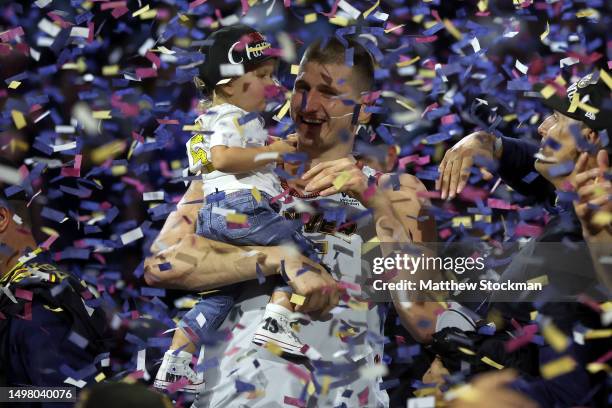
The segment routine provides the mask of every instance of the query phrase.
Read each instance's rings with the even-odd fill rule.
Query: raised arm
[[[439,177],[436,183],[436,189],[441,191],[441,199],[453,198],[462,191],[467,184],[470,174],[470,170],[474,163],[477,156],[487,161],[498,163],[498,172],[504,182],[523,195],[534,197],[541,202],[547,201],[554,196],[554,187],[539,174],[529,182],[522,180],[531,173],[535,173],[535,160],[534,155],[538,150],[538,146],[526,141],[503,137],[497,143],[494,135],[480,131],[468,135],[447,151],[439,167]],[[493,175],[484,171],[485,178],[490,179]]]

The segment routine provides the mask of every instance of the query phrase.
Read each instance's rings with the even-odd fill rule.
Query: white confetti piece
[[[45,18],[42,18],[38,24],[38,28],[45,33],[53,37],[57,36],[61,30],[61,28],[57,25],[56,25],[49,20]]]
[[[412,398],[408,399],[407,406],[407,408],[435,408],[435,397],[433,396],[426,396],[428,397]]]
[[[143,379],[147,382],[150,378],[150,376],[146,369],[146,349],[142,349],[144,350],[139,350],[137,356],[137,366],[136,370],[138,371],[142,371],[144,372]]]
[[[221,75],[225,77],[239,76],[244,75],[244,66],[241,64],[221,64],[219,67]]]
[[[503,37],[508,38],[512,38],[516,36],[519,32],[517,31],[509,31],[503,35]]]
[[[151,38],[148,38],[140,47],[138,50],[138,54],[142,56],[146,56],[145,55],[155,44],[155,40]]]
[[[55,126],[55,132],[58,133],[67,134],[71,134],[75,132],[75,130],[74,126],[64,125],[59,125]]]
[[[165,191],[157,191],[155,192],[147,192],[143,193],[143,201],[149,201],[164,200]]]
[[[69,377],[64,380],[64,383],[72,385],[79,388],[83,388],[83,387],[88,384],[83,380],[76,380],[71,377]]]
[[[528,70],[528,66],[527,66],[523,64],[517,59],[515,63],[515,68],[520,72],[523,74],[526,74]]]
[[[262,161],[267,160],[274,160],[278,158],[280,153],[276,152],[265,152],[267,153],[263,153],[257,154],[254,158],[254,162]]]
[[[77,37],[88,38],[89,36],[89,28],[87,27],[71,27],[70,37]]]
[[[478,39],[479,38],[473,38],[470,42],[470,44],[474,50],[475,53],[480,51],[481,49]]]
[[[205,316],[201,313],[200,312],[196,318],[196,321],[201,328],[203,327],[206,322],[207,321]]]
[[[338,4],[338,8],[339,8],[348,14],[352,19],[357,20],[361,14],[361,12],[353,6],[346,1],[345,0],[341,0]]]
[[[53,148],[53,152],[60,152],[68,150],[74,149],[78,146],[77,145],[76,141],[73,141],[68,143],[57,145],[53,145],[52,148]]]
[[[560,60],[560,68],[561,68],[574,65],[578,63],[579,61],[579,59],[572,57],[567,57]]]
[[[227,209],[219,207],[213,207],[212,209],[212,213],[215,214],[217,214],[225,217],[229,214],[236,214],[236,211],[232,209]]]
[[[379,377],[385,376],[388,372],[388,367],[384,364],[377,364],[370,366],[366,366],[359,369],[359,373],[361,378],[367,380],[373,380]]]
[[[22,179],[20,174],[18,170],[4,165],[0,165],[0,180],[9,184],[16,185],[21,183]]]
[[[124,245],[127,245],[139,239],[143,238],[143,234],[141,228],[139,227],[135,229],[134,229],[123,234],[119,237]]]
[[[16,214],[14,214],[12,218],[15,223],[19,225],[22,225],[23,223],[22,218],[20,217]]]
[[[42,9],[43,8],[50,4],[53,0],[38,0],[33,3],[38,7]]]

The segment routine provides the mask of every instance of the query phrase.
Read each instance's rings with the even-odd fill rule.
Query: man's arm
[[[534,155],[538,150],[538,146],[525,141],[504,137],[500,138],[501,143],[496,150],[496,136],[482,131],[478,131],[467,136],[447,151],[439,167],[440,174],[436,184],[436,189],[441,191],[441,199],[453,198],[462,191],[467,184],[470,174],[470,170],[473,165],[476,156],[488,161],[499,163],[498,172],[504,182],[523,195],[533,197],[542,202],[549,200],[554,193],[554,187],[539,174],[529,183],[522,180],[528,175],[535,172],[535,160]],[[488,172],[484,172],[485,179],[489,179],[493,176]]]
[[[277,274],[280,264],[281,252],[279,247],[240,247],[216,241],[197,235],[195,229],[198,211],[202,207],[203,194],[201,181],[193,181],[176,208],[168,217],[158,236],[151,247],[152,254],[145,261],[144,275],[147,285],[189,290],[206,290],[256,278],[256,263],[265,275]]]
[[[151,247],[152,255],[145,259],[144,270],[145,281],[152,286],[189,290],[208,290],[239,282],[257,279],[257,264],[265,276],[279,273],[281,261],[284,261],[285,272],[295,293],[305,296],[305,303],[299,306],[299,310],[305,313],[317,312],[325,315],[339,302],[339,293],[334,280],[322,267],[298,253],[291,252],[290,248],[279,246],[236,246],[209,239],[195,234],[195,225],[198,212],[202,205],[203,195],[201,182],[195,180],[190,186],[178,205],[176,210],[169,215],[161,231]]]

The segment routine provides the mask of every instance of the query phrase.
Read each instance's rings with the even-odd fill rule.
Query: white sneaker
[[[184,351],[181,351],[174,356],[173,350],[168,350],[164,355],[163,360],[156,376],[154,383],[154,387],[163,390],[167,390],[170,385],[185,378],[189,381],[186,384],[175,390],[179,392],[192,393],[198,393],[203,390],[204,384],[203,373],[196,373],[190,366],[192,358],[192,354]],[[200,360],[204,355],[201,351],[199,358]]]
[[[254,335],[252,342],[258,345],[263,346],[272,343],[280,347],[285,353],[297,356],[305,357],[301,350],[304,346],[292,329],[290,324],[293,320],[291,318],[292,312],[285,308],[277,304],[269,303],[266,307],[263,318],[257,330]]]

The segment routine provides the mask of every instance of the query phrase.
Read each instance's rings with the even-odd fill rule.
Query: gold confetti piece
[[[307,388],[308,395],[312,395],[314,394],[316,390],[313,382],[311,381],[309,381]]]
[[[106,377],[105,374],[101,372],[102,373],[97,374],[94,378],[97,383],[98,381],[98,383],[102,381],[107,378]]]
[[[102,75],[105,76],[109,76],[118,74],[119,70],[119,65],[111,65],[109,66],[103,66],[102,69]]]
[[[481,361],[488,365],[489,365],[499,370],[503,369],[504,367],[504,366],[494,361],[488,357],[486,356],[485,356],[481,358]]]
[[[419,398],[424,397],[430,396],[431,395],[435,395],[437,391],[437,387],[424,387],[426,388],[421,388],[413,392],[415,396]]]
[[[292,303],[298,305],[303,305],[305,301],[306,298],[304,296],[293,293],[291,296],[290,301]]]
[[[531,321],[535,321],[535,320],[538,315],[538,311],[536,310],[530,312],[530,319]]]
[[[315,22],[317,19],[317,14],[315,13],[309,13],[304,16],[304,22],[305,24],[309,24]]]
[[[571,100],[570,106],[567,111],[567,112],[571,113],[575,112],[580,102],[580,97],[578,92],[575,92]]]
[[[92,114],[93,118],[96,119],[110,119],[112,118],[110,110],[107,110],[103,111],[93,111]]]
[[[550,31],[549,23],[548,20],[546,24],[546,28],[545,30],[540,36],[540,40],[543,41],[549,35]]]
[[[604,226],[610,224],[612,221],[612,213],[608,211],[603,211],[603,210],[595,213],[593,217],[593,223],[596,225],[600,226]]]
[[[542,275],[531,279],[526,282],[535,284],[538,283],[544,286],[549,284],[548,275]]]
[[[544,326],[542,330],[542,334],[550,346],[556,351],[560,353],[566,350],[569,345],[569,341],[567,337],[551,322],[550,322]]]
[[[593,362],[588,364],[587,364],[586,368],[590,373],[594,374],[600,371],[610,372],[611,370],[610,366],[604,363]]]
[[[436,74],[435,70],[424,69],[420,69],[418,72],[418,75],[424,78],[435,78]]]
[[[612,91],[612,78],[607,72],[602,69],[600,71],[600,77]]]
[[[59,233],[55,230],[51,228],[43,226],[44,227],[40,227],[40,230],[47,235],[51,236],[54,235],[59,235]]]
[[[113,166],[111,169],[111,174],[114,176],[119,176],[127,174],[127,166],[123,165],[119,165],[117,166]]]
[[[157,9],[152,9],[141,14],[140,17],[141,20],[151,19],[156,17],[157,13]]]
[[[50,311],[57,313],[64,311],[64,309],[60,307],[54,308],[51,307],[47,305],[43,305],[44,308]]]
[[[402,101],[398,99],[396,99],[396,102],[401,106],[413,112],[415,111],[415,107],[414,107],[410,105],[406,102]]]
[[[391,32],[401,28],[405,26],[405,24],[402,24],[386,30],[384,30],[385,34],[387,34]]]
[[[274,119],[279,121],[285,116],[289,109],[290,105],[290,100],[287,100],[283,106],[279,111],[278,113],[274,118]]]
[[[266,345],[266,348],[272,353],[278,356],[280,356],[283,352],[282,348],[274,343],[270,342],[269,341]]]
[[[476,214],[474,218],[475,221],[484,221],[488,223],[491,223],[492,221],[492,217],[489,215]]]
[[[561,375],[565,374],[574,370],[576,366],[576,361],[569,356],[565,356],[540,366],[540,371],[543,378],[548,379],[554,378]]]
[[[395,64],[398,67],[403,67],[411,65],[416,62],[420,60],[420,56],[417,56],[409,60],[400,62]]]
[[[379,5],[380,4],[380,0],[377,0],[375,4],[372,7],[367,10],[363,12],[364,19],[368,17],[368,15],[372,13]]]
[[[350,173],[346,171],[342,171],[336,178],[332,183],[335,188],[339,191],[349,180],[351,177]]]
[[[357,301],[357,300],[351,298],[348,303],[347,306],[351,309],[357,311],[366,311],[369,309],[368,302]]]
[[[333,17],[329,19],[329,23],[345,27],[346,26],[348,25],[348,19],[344,17],[336,15],[336,16]]]
[[[488,0],[479,0],[479,1],[477,4],[478,10],[481,12],[485,12],[488,8]]]
[[[26,125],[26,121],[25,117],[22,112],[21,112],[17,110],[11,110],[11,115],[15,126],[18,130],[24,128]]]
[[[196,131],[196,132],[201,130],[200,126],[197,124],[193,125],[184,125],[182,129],[184,131]]]
[[[117,155],[121,153],[126,149],[127,145],[126,141],[122,140],[116,140],[101,146],[95,149],[91,153],[91,159],[94,164],[99,164],[110,158],[113,158]]]
[[[465,354],[470,355],[475,355],[477,354],[473,351],[469,349],[462,347],[458,347],[459,350]]]
[[[472,221],[470,216],[463,216],[459,217],[455,217],[452,219],[452,223],[453,227],[458,227],[462,225],[467,228],[471,228],[472,226]]]
[[[299,65],[291,65],[290,72],[293,75],[297,75],[299,72]]]
[[[231,223],[242,224],[246,224],[248,219],[247,215],[238,213],[234,213],[232,214],[227,214],[225,217],[227,222]]]
[[[454,25],[451,20],[447,19],[444,19],[443,22],[446,29],[452,36],[458,40],[461,40],[463,37],[462,33],[457,29]]]
[[[257,202],[261,202],[262,197],[260,191],[255,187],[253,187],[251,191],[252,195],[255,199]]]
[[[324,375],[322,379],[321,391],[321,395],[327,395],[329,390],[329,386],[331,383],[332,379],[330,376],[326,375]]]
[[[576,16],[579,18],[588,17],[593,16],[598,14],[597,11],[591,8],[586,8],[588,9],[579,10],[581,11],[576,12]]]
[[[546,99],[548,99],[553,96],[556,92],[555,87],[549,84],[550,85],[546,85],[540,92],[544,97]]]
[[[11,81],[8,87],[10,89],[16,89],[20,86],[21,82],[19,81]]]
[[[150,7],[149,5],[146,5],[140,9],[136,11],[132,14],[132,17],[136,17],[148,11]]]
[[[589,330],[584,334],[584,338],[587,340],[600,339],[610,337],[612,337],[612,329],[601,329],[599,330]]]
[[[578,107],[586,112],[594,113],[595,114],[599,112],[599,109],[585,103],[581,102],[579,102],[578,105]]]

